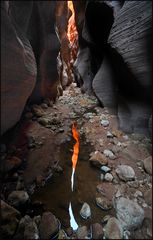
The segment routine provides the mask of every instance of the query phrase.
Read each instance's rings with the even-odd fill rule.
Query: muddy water
[[[35,200],[43,202],[45,204],[45,208],[53,213],[61,222],[63,226],[67,228],[70,224],[69,207],[70,201],[72,205],[72,210],[76,221],[78,225],[88,225],[97,222],[101,222],[103,216],[108,214],[97,207],[95,202],[96,194],[96,186],[99,184],[100,170],[92,167],[89,163],[89,154],[94,150],[90,144],[86,142],[84,137],[82,136],[80,140],[80,150],[76,170],[74,177],[74,192],[71,191],[71,181],[72,165],[71,160],[72,156],[72,152],[74,141],[73,139],[69,142],[62,144],[60,148],[60,161],[59,163],[63,169],[63,173],[55,173],[49,182],[45,186],[40,189],[36,190],[32,198],[32,201],[36,201]],[[84,202],[86,202],[90,205],[92,214],[91,219],[83,220],[79,213],[79,212]]]

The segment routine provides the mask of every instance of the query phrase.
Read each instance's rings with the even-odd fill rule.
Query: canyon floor
[[[9,235],[13,239],[21,239],[22,236],[26,239],[49,239],[53,238],[62,239],[152,239],[152,145],[151,140],[144,136],[139,134],[127,134],[118,129],[117,117],[110,112],[109,109],[100,107],[95,97],[82,94],[79,88],[73,83],[64,92],[54,104],[48,100],[39,105],[34,105],[26,107],[20,123],[4,137],[1,147],[2,164],[1,165],[1,175],[2,189],[1,193],[2,205],[2,231],[5,240]],[[71,191],[71,179],[73,146],[76,142],[73,138],[71,129],[74,122],[76,122],[80,138],[79,158],[77,163],[74,181],[74,192]],[[70,225],[69,204],[71,201],[74,217],[79,226],[78,231],[73,231]],[[6,208],[10,214],[6,215]],[[13,218],[14,224],[9,220]]]

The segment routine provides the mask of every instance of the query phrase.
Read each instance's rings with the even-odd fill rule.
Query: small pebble
[[[101,169],[102,171],[106,173],[111,171],[111,169],[110,168],[106,166],[102,166]]]
[[[109,138],[113,138],[115,136],[109,131],[107,131],[107,137]]]
[[[104,119],[101,120],[101,125],[105,127],[107,127],[109,125],[109,121]]]
[[[108,173],[107,172],[104,179],[109,182],[112,182],[113,178],[112,174]]]
[[[100,174],[100,180],[104,180],[104,174]]]
[[[141,205],[145,208],[149,206],[145,203],[144,203]]]

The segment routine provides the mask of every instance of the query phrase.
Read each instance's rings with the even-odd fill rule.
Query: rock
[[[94,151],[96,152],[91,153],[91,156],[89,160],[92,165],[99,168],[103,165],[107,165],[108,163],[108,161],[105,156],[98,151]]]
[[[59,230],[58,239],[68,239],[66,234],[64,230],[62,229]]]
[[[101,125],[105,127],[109,126],[109,121],[105,119],[102,119],[101,121]]]
[[[138,188],[139,186],[140,185],[138,180],[137,180],[130,182],[130,181],[126,183],[129,185],[129,186],[134,188]]]
[[[97,207],[98,205],[101,209],[105,210],[108,210],[112,208],[112,202],[104,197],[97,197],[96,200]]]
[[[123,237],[123,230],[121,225],[119,221],[114,217],[113,217],[109,219],[105,227],[105,231],[104,234],[107,240],[108,239],[122,239]]]
[[[48,107],[52,107],[53,105],[53,103],[50,99],[46,98],[48,99],[44,99],[44,103],[47,104]]]
[[[103,226],[102,228],[101,224],[97,223],[93,223],[95,224],[92,224],[92,239],[102,239],[103,237]]]
[[[110,159],[114,160],[116,157],[112,151],[107,149],[105,149],[104,152],[103,152],[105,156],[110,158]]]
[[[107,131],[107,138],[113,138],[115,136],[109,131]]]
[[[113,178],[112,174],[108,173],[106,173],[104,179],[109,182],[112,182]]]
[[[88,231],[87,226],[82,226],[78,228],[76,232],[78,240],[79,239],[88,239]]]
[[[137,190],[136,191],[134,195],[134,197],[137,197],[135,198],[139,197],[143,197],[143,193],[141,191]]]
[[[42,117],[44,114],[44,112],[40,106],[36,105],[35,104],[32,108],[33,112],[34,113],[36,117]]]
[[[39,227],[41,220],[41,216],[39,214],[37,217],[36,215],[33,219],[35,222],[37,226],[38,227]]]
[[[39,226],[40,236],[41,239],[51,239],[54,235],[58,233],[59,229],[59,223],[56,217],[50,212],[44,212],[42,216],[42,218]]]
[[[5,167],[5,172],[12,171],[10,170],[16,169],[20,166],[22,162],[21,159],[15,156],[11,157],[10,159],[6,159],[5,163],[3,164],[5,164],[4,169]]]
[[[19,178],[16,186],[16,190],[24,190],[24,184],[23,180]]]
[[[149,207],[148,206],[146,203],[142,203],[142,207],[145,208]]]
[[[114,154],[118,153],[121,149],[121,147],[116,145],[112,146],[112,149],[111,149]]]
[[[63,128],[59,128],[58,131],[59,132],[61,133],[65,131],[64,130]]]
[[[12,220],[10,219],[17,218],[21,218],[21,216],[20,212],[11,206],[7,204],[7,203],[2,200],[1,201],[1,218],[2,222],[5,221]]]
[[[115,199],[114,205],[116,212],[117,217],[121,224],[123,228],[128,230],[135,229],[141,226],[142,223],[144,219],[144,210],[135,202],[126,198],[122,197],[120,198]]]
[[[149,205],[151,206],[152,204],[152,188],[150,189],[145,191],[144,196],[145,202]]]
[[[112,170],[110,168],[106,166],[102,166],[101,169],[104,173],[110,172]]]
[[[152,175],[152,156],[147,157],[146,160],[145,158],[143,162],[144,164],[144,168],[147,173],[151,175]]]
[[[46,126],[48,125],[49,121],[49,119],[42,117],[38,119],[38,121],[41,125]]]
[[[39,237],[38,229],[36,224],[35,222],[30,216],[26,215],[20,220],[17,231],[15,235],[15,239],[23,239],[21,238],[28,239],[38,239]]]
[[[16,231],[19,221],[19,220],[21,217],[21,215],[19,211],[18,211],[14,208],[9,205],[2,200],[1,201],[1,230],[2,236],[4,233],[4,236],[13,236]]]
[[[24,204],[29,200],[29,196],[27,192],[25,191],[14,191],[8,195],[8,202],[13,206],[17,207]]]
[[[99,140],[97,140],[100,146],[102,147],[104,145],[104,141],[101,137]]]
[[[66,232],[69,237],[73,235],[73,229],[74,228],[70,227],[66,229]]]
[[[28,223],[25,228],[24,235],[24,239],[30,240],[31,238],[31,240],[35,239],[39,239],[39,233],[36,223],[33,221],[32,221]]]
[[[131,167],[127,165],[121,165],[117,167],[116,172],[120,179],[126,182],[127,181],[136,179],[135,178],[135,173],[132,167]]]
[[[129,138],[128,135],[123,135],[123,138],[126,142]]]
[[[81,214],[82,218],[86,219],[91,217],[91,211],[90,206],[86,203],[84,203],[80,211],[80,216]]]
[[[32,136],[28,136],[28,148],[32,148],[36,147],[35,140],[36,139]]]
[[[120,189],[118,189],[115,195],[116,199],[117,198],[122,196],[121,190],[120,192]]]
[[[41,106],[41,108],[46,109],[48,108],[48,105],[46,103],[42,103]]]
[[[135,140],[136,141],[142,141],[144,139],[145,135],[137,133],[132,133],[131,135],[131,139]]]
[[[109,221],[108,220],[113,216],[109,215],[105,215],[102,220],[102,223],[105,224]]]
[[[100,174],[100,180],[104,180],[104,174]]]
[[[15,219],[12,220],[14,221],[10,221],[6,223],[1,225],[1,237],[5,236],[4,237],[6,238],[7,237],[13,237],[13,236],[15,233],[17,228],[18,222],[18,221],[15,217]]]
[[[118,130],[113,130],[115,131],[112,131],[113,136],[119,138],[124,134],[122,132]]]

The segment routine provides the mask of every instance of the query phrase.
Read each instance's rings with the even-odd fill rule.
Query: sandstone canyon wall
[[[151,49],[152,35],[152,3],[149,1],[86,1],[86,5],[82,7],[82,16],[81,21],[78,25],[80,42],[78,56],[75,65],[76,78],[78,83],[81,87],[83,92],[85,92],[96,95],[101,105],[109,108],[118,115],[119,123],[119,127],[123,130],[129,132],[136,132],[148,134],[149,124],[149,120],[151,117],[151,103],[152,105],[151,94],[152,87],[151,78],[152,76],[151,71],[152,55],[150,49]],[[74,1],[75,7],[77,12],[76,16],[79,14],[79,7],[80,3]]]
[[[58,75],[57,68],[57,57],[59,52],[60,44],[55,29],[55,17],[56,1],[2,1],[1,5],[1,78],[1,134],[2,134],[15,125],[19,120],[27,101],[34,103],[40,102],[43,98],[48,98],[55,100],[57,95],[61,95],[61,86]]]

